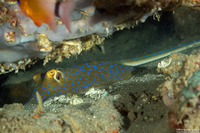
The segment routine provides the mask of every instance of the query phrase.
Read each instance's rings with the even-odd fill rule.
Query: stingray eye
[[[52,69],[49,73],[50,75],[54,75],[55,71],[53,70]]]
[[[50,69],[47,73],[47,75],[49,78],[53,78],[55,74],[55,71],[57,70],[53,69],[51,71]]]
[[[50,70],[50,74],[53,74],[55,72],[51,71]]]

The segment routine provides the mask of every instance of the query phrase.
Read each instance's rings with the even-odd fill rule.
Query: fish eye
[[[17,3],[20,4],[20,0],[17,0]]]

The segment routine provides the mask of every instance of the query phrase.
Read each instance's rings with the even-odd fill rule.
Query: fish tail
[[[118,60],[112,60],[111,62],[119,63],[120,64],[130,66],[136,66],[148,63],[149,62],[150,62],[166,57],[173,53],[176,53],[190,48],[197,47],[200,45],[200,40],[195,40],[195,41],[184,44],[170,49],[149,55],[141,57],[128,59]]]

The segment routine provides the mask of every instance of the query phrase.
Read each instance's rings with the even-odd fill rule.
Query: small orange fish
[[[70,17],[74,9],[75,4],[73,0],[64,1],[60,2],[56,2],[56,0],[18,0],[19,7],[20,7],[23,13],[31,18],[37,26],[41,26],[43,22],[44,23],[48,24],[53,31],[55,32],[56,30],[55,20],[55,16],[61,17],[60,18],[65,25],[69,32],[71,32],[70,27],[70,21],[71,23]]]

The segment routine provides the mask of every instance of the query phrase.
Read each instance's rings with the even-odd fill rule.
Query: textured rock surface
[[[175,7],[180,4],[180,1],[171,0],[167,1],[157,0],[156,2],[152,0],[147,1],[143,0],[136,0],[115,1],[114,5],[112,0],[107,1],[91,0],[75,0],[76,6],[74,11],[71,17],[72,20],[71,25],[71,33],[67,30],[64,24],[58,19],[56,20],[57,24],[57,32],[53,32],[45,23],[41,27],[37,27],[30,18],[24,15],[20,10],[17,4],[10,4],[17,1],[16,0],[12,0],[12,2],[8,1],[0,4],[2,8],[0,16],[1,25],[0,26],[0,50],[1,54],[0,59],[1,66],[8,71],[2,71],[1,73],[9,72],[14,70],[18,71],[18,69],[23,68],[28,64],[32,64],[32,59],[29,63],[25,63],[21,66],[16,63],[22,60],[35,57],[40,58],[45,58],[44,64],[53,59],[57,59],[56,62],[61,62],[63,57],[69,57],[72,55],[80,54],[81,50],[87,50],[97,44],[101,44],[103,42],[104,38],[113,34],[113,32],[134,26],[139,22],[145,22],[148,17],[154,15],[155,18],[159,19],[158,11],[167,10],[171,8]],[[14,63],[13,66],[8,67],[9,63]]]

